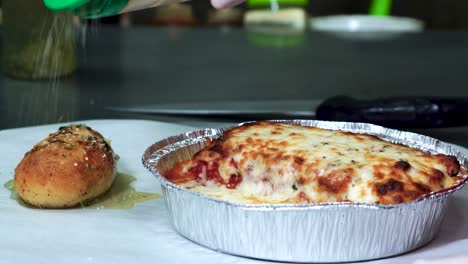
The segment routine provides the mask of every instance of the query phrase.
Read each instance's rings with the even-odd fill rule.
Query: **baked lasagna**
[[[462,179],[460,165],[455,157],[441,154],[434,155],[402,145],[384,141],[376,136],[264,121],[250,123],[227,130],[218,138],[208,143],[206,147],[194,155],[191,159],[177,163],[165,173],[165,177],[172,182],[192,190],[211,196],[238,203],[299,204],[309,203],[354,202],[388,204],[393,204],[411,201],[427,193],[450,187]]]

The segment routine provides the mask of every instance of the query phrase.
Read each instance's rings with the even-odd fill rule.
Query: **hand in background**
[[[245,1],[243,0],[211,0],[212,5],[216,8],[225,8],[234,6],[243,2]]]

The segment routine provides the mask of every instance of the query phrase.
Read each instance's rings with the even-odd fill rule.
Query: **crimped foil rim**
[[[219,203],[232,206],[246,210],[313,210],[350,207],[357,208],[362,208],[378,210],[383,209],[396,209],[408,206],[417,203],[444,198],[461,189],[468,181],[468,174],[460,175],[463,179],[451,187],[428,193],[412,201],[396,204],[384,204],[353,202],[341,202],[302,204],[246,204],[233,202],[213,197],[183,187],[167,180],[164,176],[160,174],[155,165],[165,156],[170,153],[184,147],[205,141],[207,137],[214,138],[220,136],[222,132],[228,129],[257,121],[249,121],[221,128],[209,128],[194,130],[166,138],[156,142],[146,149],[142,157],[142,162],[145,168],[151,172],[155,178],[159,180],[161,184],[196,197],[201,197],[208,200]],[[412,136],[417,136],[433,140],[437,146],[442,144],[455,153],[460,157],[459,161],[462,169],[467,169],[468,159],[462,152],[447,143],[431,137],[412,132],[401,131],[367,123],[358,123],[327,121],[311,120],[269,120],[267,121],[289,124],[300,124],[304,122],[316,121],[328,125],[342,125],[353,124],[367,126],[377,131],[402,132]],[[348,130],[354,133],[364,133],[377,136],[385,141],[406,145],[424,152],[439,153],[415,147],[403,140],[390,141],[377,133],[372,133],[368,131],[358,131]],[[212,135],[192,137],[190,136],[203,132],[213,133]],[[166,144],[161,147],[156,149],[153,147],[162,144]],[[349,131],[341,129],[330,129],[333,130]],[[322,128],[324,126],[309,126]]]

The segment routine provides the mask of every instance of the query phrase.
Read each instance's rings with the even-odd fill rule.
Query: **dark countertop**
[[[368,41],[344,39],[331,35],[307,32],[302,43],[293,47],[263,47],[248,40],[249,36],[243,29],[139,28],[124,29],[98,26],[89,28],[83,45],[78,46],[80,69],[70,78],[58,81],[18,81],[0,77],[0,129],[51,123],[100,118],[142,118],[196,125],[221,125],[231,120],[172,118],[158,116],[125,114],[112,112],[104,109],[109,106],[184,101],[246,99],[315,99],[338,95],[350,95],[358,98],[409,95],[468,97],[468,32],[429,32],[401,36],[383,41]],[[417,130],[415,131],[468,147],[468,127],[446,129]]]

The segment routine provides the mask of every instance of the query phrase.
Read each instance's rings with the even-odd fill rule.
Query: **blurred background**
[[[57,14],[45,9],[41,0],[0,0],[5,11],[0,29],[2,66],[3,74],[0,79],[0,128],[17,127],[78,120],[109,118],[135,118],[152,119],[198,126],[215,126],[211,122],[234,122],[235,118],[214,120],[198,116],[157,115],[149,112],[139,113],[112,111],[116,107],[130,107],[136,105],[160,105],[178,103],[220,102],[226,106],[233,101],[298,100],[320,101],[336,96],[348,96],[363,100],[398,96],[407,97],[445,97],[468,98],[468,14],[468,0],[281,0],[287,5],[295,6],[274,12],[276,0],[250,0],[235,7],[217,10],[213,8],[209,0],[195,0],[94,19],[79,18],[71,13]],[[355,22],[350,19],[347,32],[319,31],[316,22],[334,15],[348,15],[369,14],[374,2],[391,2],[391,8],[376,17],[397,18],[369,31],[357,32]],[[466,118],[460,113],[456,121],[459,127],[447,130],[443,128],[416,131],[468,146]],[[385,27],[396,25],[400,24],[399,29],[387,32]],[[382,19],[365,23],[373,28]],[[398,30],[412,28],[405,32]]]
[[[243,15],[248,9],[246,3],[236,7],[222,10],[217,10],[213,8],[208,0],[196,0],[188,2],[173,4],[134,12],[117,16],[109,17],[97,20],[96,23],[111,24],[118,24],[123,26],[140,25],[159,27],[169,25],[173,26],[196,27],[212,27],[226,25],[239,27],[243,27]],[[425,22],[426,29],[431,30],[468,30],[468,1],[464,0],[393,0],[392,15],[410,17],[419,19]],[[339,14],[367,14],[371,0],[311,0],[307,5],[306,10],[309,16],[319,16]]]
[[[128,15],[104,19],[100,22],[107,23],[120,23],[125,25],[138,24],[142,24],[155,26],[168,25],[201,26],[216,26],[223,25],[242,26],[242,16],[248,9],[246,3],[234,8],[223,10],[216,10],[212,8],[208,0],[198,0],[184,3],[135,12]],[[468,29],[468,1],[464,0],[393,0],[392,15],[410,17],[416,18],[424,21],[428,30],[464,30]],[[306,8],[307,12],[311,17],[318,16],[341,14],[367,14],[371,1],[369,0],[310,0]]]
[[[135,12],[119,16],[101,19],[101,23],[119,24],[127,26],[134,25],[165,26],[163,25],[189,26],[198,27],[228,25],[241,27],[243,14],[248,10],[247,5],[243,4],[234,8],[219,10],[214,9],[208,0],[196,0],[190,2],[182,3]],[[392,15],[416,18],[424,21],[428,30],[468,30],[468,1],[464,0],[393,0]],[[367,14],[371,1],[369,0],[311,0],[305,9],[310,17],[340,14]]]

